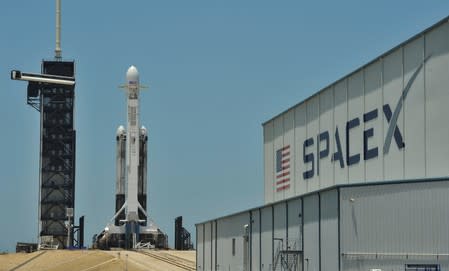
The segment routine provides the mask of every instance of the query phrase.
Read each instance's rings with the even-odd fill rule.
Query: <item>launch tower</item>
[[[66,226],[66,221],[70,222],[66,212],[68,208],[72,208],[74,214],[75,200],[75,168],[76,132],[74,128],[74,86],[50,85],[44,85],[31,91],[28,87],[28,101],[31,94],[37,95],[39,106],[41,114],[41,118],[40,149],[41,147],[40,167],[39,226],[39,236],[52,236],[58,242],[60,246],[73,245],[73,236],[70,236],[69,243],[67,243],[68,233]],[[48,74],[74,77],[74,61],[43,61],[42,66],[42,74]]]
[[[74,217],[75,197],[75,169],[76,133],[74,126],[75,80],[75,62],[62,60],[61,51],[61,5],[60,0],[56,0],[56,39],[55,58],[51,60],[43,60],[41,67],[41,74],[29,74],[16,71],[11,71],[11,79],[28,81],[27,94],[27,104],[36,109],[40,114],[40,150],[39,183],[39,204],[38,227],[39,244],[44,247],[49,245],[54,248],[61,248],[73,245],[73,231],[70,231],[70,217]]]

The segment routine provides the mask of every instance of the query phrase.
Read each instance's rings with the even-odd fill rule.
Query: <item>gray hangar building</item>
[[[340,270],[391,271],[430,271],[449,270],[449,21],[448,17],[310,97],[263,124],[265,205],[241,212],[196,224],[197,252],[197,270],[266,270],[335,271]]]

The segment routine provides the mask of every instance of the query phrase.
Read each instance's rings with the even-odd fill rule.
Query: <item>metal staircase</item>
[[[291,271],[298,270],[298,266],[301,253],[303,252],[297,248],[297,241],[290,241],[292,242],[287,241],[284,249],[284,244],[283,239],[275,239],[278,243],[273,262],[273,271],[278,271],[276,270],[285,271]]]

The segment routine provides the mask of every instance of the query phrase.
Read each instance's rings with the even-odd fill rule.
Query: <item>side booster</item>
[[[115,212],[119,214],[115,218],[114,224],[117,226],[121,225],[120,220],[125,220],[126,216],[124,209],[120,210],[125,203],[126,185],[126,131],[123,126],[119,126],[116,135],[116,197]],[[140,129],[139,146],[139,156],[138,179],[138,202],[147,213],[147,151],[148,133],[146,128],[143,125]],[[147,226],[147,218],[143,212],[139,209],[139,220],[144,220],[143,226]]]

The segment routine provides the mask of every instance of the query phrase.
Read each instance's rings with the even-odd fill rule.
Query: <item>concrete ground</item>
[[[77,271],[89,271],[118,270],[141,271],[145,270],[152,271],[176,271],[195,270],[195,251],[151,251],[150,254],[156,257],[152,257],[133,251],[112,251],[90,250],[50,250],[31,253],[15,253],[0,255],[0,271],[54,271],[58,270]],[[192,268],[186,269],[187,265]]]

